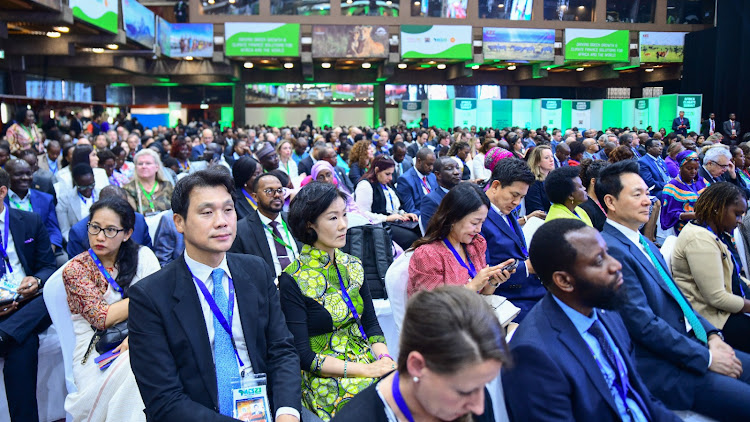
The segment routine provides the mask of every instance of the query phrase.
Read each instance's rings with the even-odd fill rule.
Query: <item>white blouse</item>
[[[372,186],[368,180],[361,180],[357,185],[355,191],[355,201],[361,212],[365,214],[370,219],[377,222],[385,222],[388,215],[397,214],[401,206],[400,201],[395,191],[392,190],[390,186],[386,185],[385,196],[387,214],[372,213],[373,195],[373,191]]]

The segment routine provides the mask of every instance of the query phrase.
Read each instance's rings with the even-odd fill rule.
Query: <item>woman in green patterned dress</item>
[[[388,353],[383,333],[378,323],[360,259],[339,251],[346,243],[347,222],[344,195],[332,184],[314,182],[307,185],[299,192],[291,203],[288,220],[290,229],[295,238],[304,243],[297,260],[288,266],[279,278],[281,305],[289,328],[294,337],[301,363],[303,404],[325,421],[329,421],[346,402],[380,378],[395,369],[395,363]]]

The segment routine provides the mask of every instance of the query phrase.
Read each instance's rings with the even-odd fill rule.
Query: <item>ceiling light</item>
[[[209,105],[205,103],[201,103],[199,108],[204,110],[209,108]]]
[[[331,68],[331,63],[327,62],[323,62],[321,65],[321,67],[327,69]]]
[[[291,62],[286,62],[288,63],[284,63],[284,68],[289,69],[293,68],[294,66],[295,65]]]
[[[498,8],[504,8],[504,3],[503,5],[502,3],[498,5]]]
[[[559,9],[564,11],[564,9],[565,11],[567,7],[566,5],[563,5],[559,6]]]
[[[511,65],[507,67],[507,70],[512,71],[516,70],[516,65]]]
[[[262,65],[263,64],[267,64],[271,62],[270,61],[266,59],[265,59],[261,60]]]
[[[433,65],[437,62],[433,61],[428,61],[427,63],[431,65]]]
[[[53,30],[62,33],[68,33],[70,30],[70,28],[66,26],[57,26],[53,27]]]
[[[94,53],[100,54],[104,52],[104,50],[103,48],[99,48],[97,47],[98,48],[93,48],[90,50]]]
[[[645,71],[648,72],[653,72],[654,70],[654,68],[646,68]]]
[[[352,0],[346,0],[347,5],[348,4],[351,4],[352,2]]]
[[[250,69],[254,66],[252,62],[245,62],[243,66],[244,66],[244,68]]]
[[[209,5],[210,4],[214,4],[215,2],[215,0],[208,0]]]
[[[470,68],[473,70],[478,70],[480,67],[480,65],[474,65]]]
[[[419,6],[421,4],[420,1],[415,1],[414,4],[415,6]]]
[[[362,68],[367,69],[371,68],[371,63],[367,62],[362,63]]]
[[[107,47],[108,49],[113,50],[117,50],[119,48],[118,44],[108,44]]]
[[[389,6],[393,5],[392,4],[392,2],[393,1],[390,0],[386,1],[386,5]]]
[[[405,63],[399,63],[398,66],[399,69],[406,69],[408,65]]]
[[[192,61],[194,58],[191,56],[185,56],[184,59],[188,61]]]
[[[354,61],[352,60],[348,60],[343,63],[347,64],[354,64]]]
[[[234,4],[236,0],[229,0],[227,1],[231,4]]]
[[[442,70],[446,68],[446,65],[441,63],[442,64],[438,64],[437,67],[438,69]]]
[[[52,38],[59,38],[61,35],[61,33],[56,31],[51,31],[46,33],[46,36]]]
[[[577,70],[576,71],[580,72],[584,71],[584,68],[583,67],[579,67],[575,69]]]
[[[577,9],[581,10],[585,9],[585,6],[582,5],[577,7],[579,8]]]

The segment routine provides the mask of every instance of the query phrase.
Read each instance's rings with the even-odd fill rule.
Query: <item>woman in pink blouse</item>
[[[128,319],[128,288],[137,281],[159,270],[159,264],[154,254],[147,248],[138,246],[131,238],[135,220],[134,211],[123,197],[109,197],[97,201],[90,209],[88,228],[88,238],[91,248],[70,260],[63,272],[63,280],[71,313],[76,340],[73,356],[73,373],[77,391],[68,395],[65,402],[65,409],[76,421],[83,420],[92,422],[112,420],[125,421],[145,421],[144,406],[130,366],[127,338],[111,352],[117,356],[108,368],[100,370],[95,358],[100,357],[94,347],[94,330],[101,330],[109,328]]]
[[[491,203],[481,188],[471,183],[460,183],[448,192],[441,202],[436,212],[430,220],[425,236],[414,243],[412,247],[414,251],[409,264],[409,279],[406,292],[409,297],[420,290],[431,290],[443,285],[463,285],[472,290],[487,295],[493,294],[495,289],[510,277],[510,272],[501,269],[514,262],[513,258],[493,267],[488,267],[486,263],[486,242],[480,233]]]

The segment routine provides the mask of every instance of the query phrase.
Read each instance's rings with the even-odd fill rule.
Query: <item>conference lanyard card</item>
[[[0,279],[0,300],[11,299],[15,296],[22,280],[16,273],[11,273],[6,271],[6,272]]]
[[[267,393],[267,380],[265,374],[253,374],[232,380],[233,389],[234,411],[233,417],[241,421],[248,422],[272,422],[274,419],[271,414]]]

